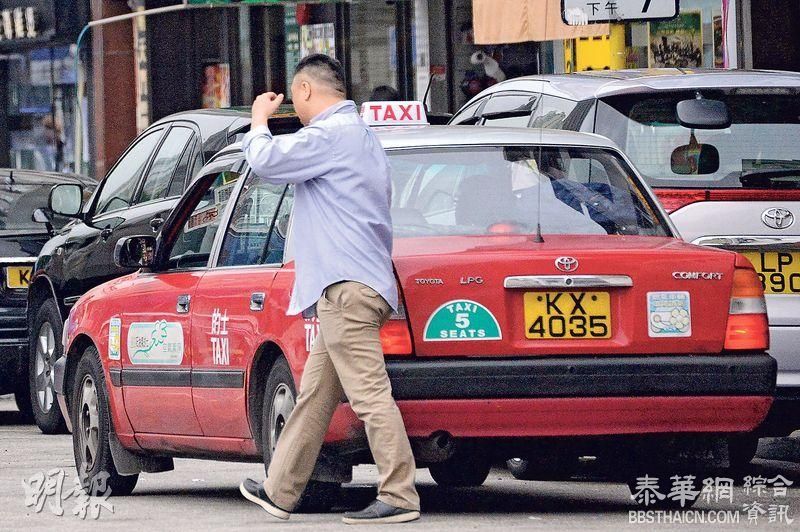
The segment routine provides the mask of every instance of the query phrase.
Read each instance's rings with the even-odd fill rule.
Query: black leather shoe
[[[400,523],[412,521],[420,518],[420,511],[405,509],[393,506],[376,499],[363,510],[356,512],[346,512],[342,520],[346,524],[381,524]]]
[[[262,483],[248,478],[240,484],[240,492],[246,499],[260,506],[271,515],[279,519],[288,520],[291,513],[279,507],[275,503],[270,500],[265,491]]]

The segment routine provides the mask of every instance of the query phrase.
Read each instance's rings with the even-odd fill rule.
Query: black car
[[[81,203],[79,185],[63,185],[52,189],[50,200],[53,210],[61,215],[76,218],[75,222],[45,244],[35,264],[28,296],[28,332],[30,340],[29,378],[31,385],[31,405],[36,423],[45,434],[63,432],[67,428],[52,395],[52,381],[44,378],[62,353],[61,343],[63,324],[71,306],[88,290],[104,282],[132,271],[114,265],[114,248],[121,237],[157,233],[186,187],[209,159],[219,150],[240,139],[249,130],[250,112],[242,109],[215,109],[178,113],[156,122],[137,137],[109,172],[88,201]],[[301,125],[294,113],[283,113],[269,121],[272,132],[278,134],[296,131]]]
[[[68,218],[49,216],[47,224],[37,223],[33,218],[35,211],[40,220],[44,220],[51,188],[60,184],[79,185],[88,192],[97,184],[90,179],[76,175],[45,172],[30,170],[0,169],[0,395],[14,392],[17,404],[24,417],[32,416],[27,374],[28,362],[28,331],[26,315],[28,288],[34,263],[40,251],[51,235],[51,231],[60,229],[69,222]],[[51,378],[48,373],[42,378]]]

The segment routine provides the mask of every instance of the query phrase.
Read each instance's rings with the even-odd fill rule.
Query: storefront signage
[[[566,24],[575,26],[596,23],[602,23],[628,21],[639,21],[672,19],[679,14],[679,0],[562,0],[561,4],[562,18]]]
[[[46,2],[31,0],[0,0],[0,47],[7,49],[11,46],[28,43],[35,43],[48,40],[54,35],[56,29],[53,2]]]

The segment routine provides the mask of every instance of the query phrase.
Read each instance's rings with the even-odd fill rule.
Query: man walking
[[[354,102],[345,99],[344,73],[339,62],[319,53],[304,58],[297,66],[291,88],[293,105],[304,127],[297,133],[273,138],[266,124],[283,100],[283,94],[265,93],[253,103],[251,130],[242,141],[246,159],[257,176],[274,183],[296,183],[292,231],[296,276],[288,314],[295,315],[316,304],[321,329],[305,365],[296,405],[278,441],[263,484],[247,478],[239,487],[243,496],[279,519],[288,519],[309,480],[334,411],[344,393],[357,416],[364,422],[369,444],[379,472],[378,498],[363,510],[345,514],[344,523],[399,523],[419,518],[419,498],[414,485],[415,464],[403,421],[393,398],[380,343],[379,329],[399,303],[391,259],[392,233],[390,214],[391,185],[387,158],[378,139],[359,117]]]

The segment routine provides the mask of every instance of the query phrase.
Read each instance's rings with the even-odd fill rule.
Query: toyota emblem
[[[578,260],[572,257],[567,256],[558,257],[555,261],[555,265],[557,269],[563,272],[568,273],[573,272],[577,270],[579,265]]]
[[[763,223],[769,227],[775,229],[785,229],[790,227],[794,222],[794,216],[792,212],[787,209],[774,207],[763,212],[762,217]]]

